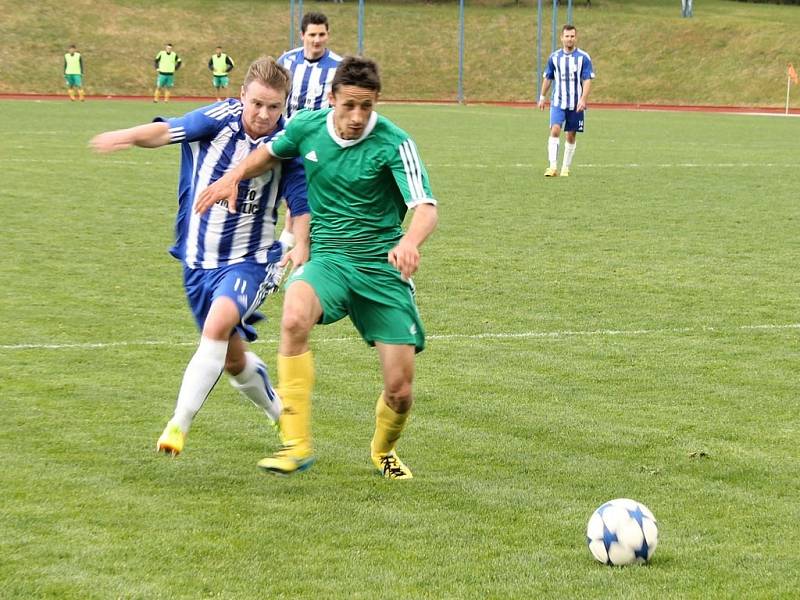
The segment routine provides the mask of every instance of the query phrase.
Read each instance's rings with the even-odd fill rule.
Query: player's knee
[[[287,334],[294,338],[307,337],[313,327],[314,323],[307,310],[290,303],[285,303],[281,319],[281,329]]]
[[[406,412],[410,409],[413,402],[412,391],[412,383],[410,379],[402,377],[395,378],[390,378],[385,382],[384,391],[384,400],[389,407],[396,412],[402,413]]]

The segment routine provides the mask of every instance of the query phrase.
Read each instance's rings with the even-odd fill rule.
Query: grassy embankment
[[[152,57],[169,40],[184,59],[175,90],[176,95],[208,95],[212,92],[206,62],[218,42],[239,62],[231,83],[238,84],[249,61],[264,53],[277,55],[289,45],[289,3],[284,0],[253,2],[230,0],[223,11],[211,0],[113,0],[100,4],[85,0],[74,0],[66,11],[63,3],[49,0],[28,4],[23,12],[9,0],[0,0],[0,31],[6,52],[0,92],[63,93],[61,56],[70,42],[77,43],[85,58],[87,92],[105,95],[150,94],[153,83]],[[691,19],[681,19],[677,0],[595,0],[590,10],[577,1],[573,19],[579,27],[580,45],[592,54],[598,76],[593,94],[594,102],[617,102],[781,106],[785,97],[785,64],[800,57],[776,31],[796,31],[800,26],[800,7],[737,3],[726,0],[704,0]],[[457,94],[457,3],[377,2],[367,2],[365,29],[365,53],[381,61],[385,82],[386,99],[455,99]],[[536,12],[531,2],[476,1],[467,3],[466,22],[465,94],[468,101],[531,101],[536,94]],[[357,50],[357,2],[338,4],[307,2],[304,10],[323,10],[332,21],[331,47],[343,54]],[[550,47],[551,12],[544,11],[544,60]]]

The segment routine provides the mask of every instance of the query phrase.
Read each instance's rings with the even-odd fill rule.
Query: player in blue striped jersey
[[[576,145],[576,133],[584,131],[584,115],[592,81],[595,76],[590,55],[577,47],[577,32],[574,25],[563,25],[561,36],[562,48],[551,54],[545,68],[542,93],[539,99],[538,106],[540,110],[544,109],[547,93],[553,83],[550,113],[550,135],[548,141],[548,153],[549,165],[545,172],[546,177],[558,176],[557,164],[559,140],[562,128],[566,133],[566,140],[561,172],[561,176],[568,176]]]
[[[292,75],[291,91],[287,100],[285,116],[289,118],[300,109],[318,110],[329,106],[328,98],[333,77],[342,57],[328,49],[329,27],[327,16],[317,12],[310,12],[305,14],[301,22],[301,32],[302,46],[286,52],[278,59],[278,63],[289,70]]]
[[[278,59],[278,63],[290,71],[292,78],[291,90],[287,100],[285,113],[286,119],[291,118],[300,109],[317,110],[329,107],[329,96],[334,75],[343,58],[327,48],[329,36],[329,23],[326,15],[318,12],[309,12],[304,15],[301,21],[301,38],[304,46],[286,52]],[[294,244],[293,224],[290,209],[286,215],[283,231],[280,240],[290,247]]]
[[[174,411],[157,445],[157,449],[175,455],[181,452],[191,423],[224,369],[231,375],[231,383],[265,412],[274,423],[283,407],[269,380],[265,364],[245,344],[257,338],[253,324],[263,317],[256,311],[266,296],[277,289],[282,269],[290,260],[296,267],[308,259],[309,212],[304,171],[300,159],[285,160],[264,174],[240,182],[235,211],[222,201],[202,215],[191,210],[196,199],[204,189],[246,158],[252,151],[276,137],[285,127],[282,114],[290,84],[289,73],[268,56],[255,61],[249,68],[241,92],[241,100],[229,99],[190,112],[179,118],[156,118],[152,123],[96,135],[91,144],[99,152],[110,152],[134,146],[153,148],[180,142],[182,148],[175,243],[169,252],[184,264],[184,286],[193,315],[202,333],[198,348],[186,368]],[[288,254],[275,236],[278,206],[283,197],[295,216],[295,232],[300,234],[296,245]]]

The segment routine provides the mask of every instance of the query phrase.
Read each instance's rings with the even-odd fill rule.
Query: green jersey
[[[82,75],[82,61],[81,54],[77,52],[71,54],[67,52],[64,56],[64,71],[65,75]]]
[[[155,66],[158,72],[164,74],[174,74],[176,70],[180,67],[182,60],[174,51],[168,52],[162,50],[155,56]]]
[[[402,223],[408,209],[422,203],[437,204],[431,192],[426,170],[418,155],[416,146],[408,134],[374,111],[362,135],[356,140],[344,140],[335,133],[333,121],[333,108],[321,110],[302,110],[295,114],[279,137],[268,143],[269,152],[279,158],[303,157],[308,189],[308,201],[311,212],[312,255],[323,253],[339,254],[352,259],[386,261],[388,251],[392,249],[403,235]]]

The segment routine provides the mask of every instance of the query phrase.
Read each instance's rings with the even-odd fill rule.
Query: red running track
[[[697,112],[736,113],[765,114],[785,114],[785,109],[781,107],[694,105],[631,103],[590,103],[591,108],[645,111],[674,111]],[[66,94],[22,94],[0,93],[0,100],[70,100]],[[529,102],[477,101],[465,103],[469,105],[502,106],[524,108],[534,108],[537,104]],[[150,96],[118,95],[87,95],[86,100],[129,100],[152,101]],[[389,103],[430,104],[457,104],[456,101],[446,100],[387,99],[383,97],[382,102]],[[213,102],[216,98],[204,96],[172,96],[171,101],[184,101]],[[800,108],[789,108],[789,115],[800,115]]]

